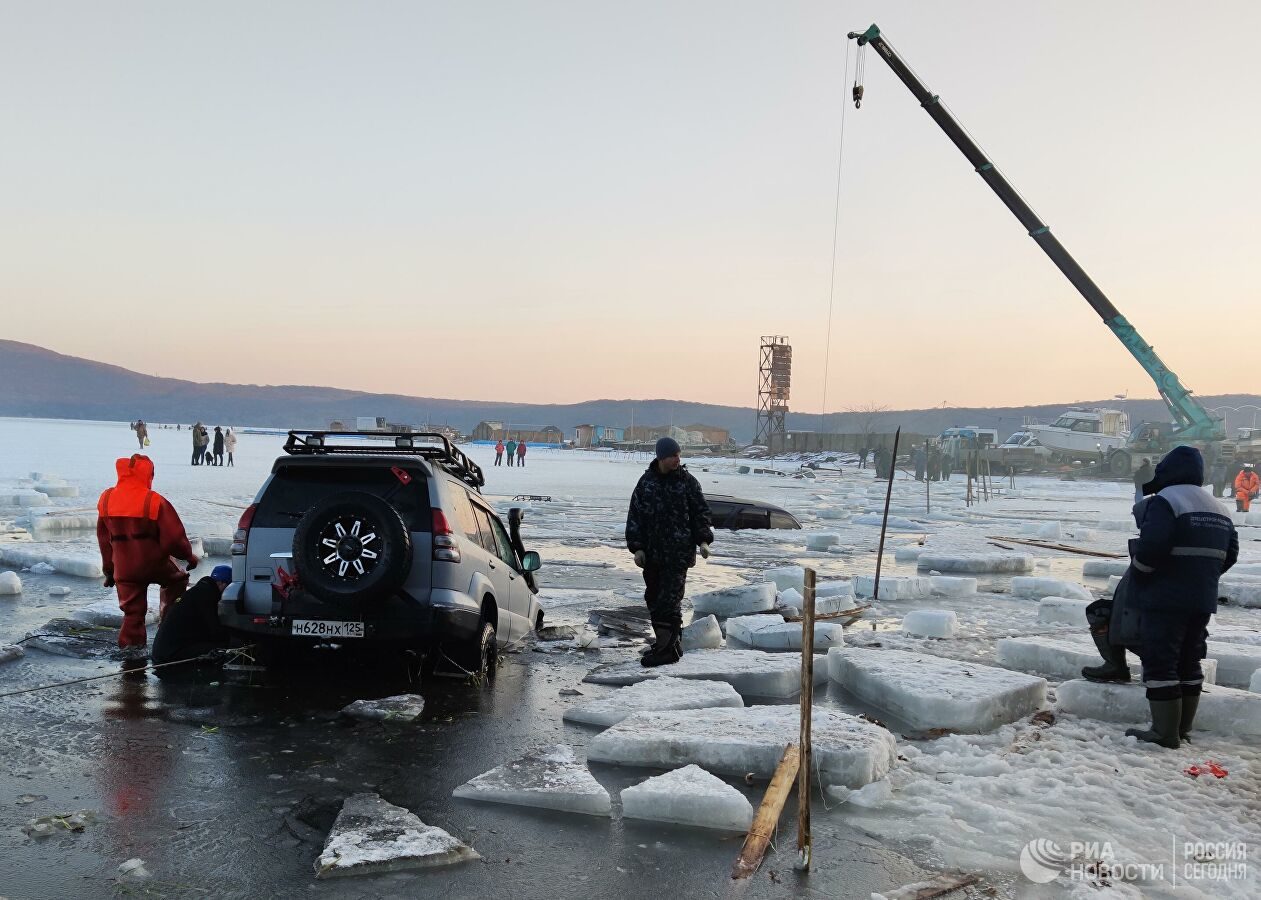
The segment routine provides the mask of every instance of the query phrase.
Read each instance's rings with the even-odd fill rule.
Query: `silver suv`
[[[252,639],[386,644],[425,653],[431,663],[445,660],[470,674],[493,674],[497,646],[518,640],[543,623],[533,573],[542,565],[538,553],[525,551],[520,538],[520,511],[510,510],[508,530],[479,492],[485,481],[482,469],[439,433],[292,432],[255,500],[242,515],[232,544],[233,582],[225,591],[218,610],[221,624]]]

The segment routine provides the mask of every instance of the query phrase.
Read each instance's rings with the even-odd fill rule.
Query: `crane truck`
[[[930,91],[891,46],[875,23],[864,32],[849,32],[848,38],[856,41],[861,55],[869,45],[877,52],[964,156],[1045,253],[1096,312],[1153,381],[1174,421],[1165,423],[1143,422],[1133,429],[1124,446],[1114,449],[1104,462],[1107,471],[1119,476],[1132,474],[1140,457],[1156,457],[1179,445],[1197,446],[1211,459],[1224,458],[1229,464],[1235,457],[1235,443],[1226,440],[1225,423],[1200,404],[1126,318],[1119,311],[985,154],[937,96]],[[861,106],[865,86],[856,78],[852,96],[856,106]],[[861,56],[857,71],[863,71]]]

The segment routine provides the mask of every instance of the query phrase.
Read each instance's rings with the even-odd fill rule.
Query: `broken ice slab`
[[[933,575],[930,579],[932,593],[937,596],[956,598],[975,595],[977,591],[978,582],[976,578],[968,577]]]
[[[622,765],[670,768],[693,763],[713,772],[771,778],[787,744],[799,740],[800,712],[796,706],[749,706],[743,709],[708,709],[634,714],[595,737],[588,749],[588,760]],[[863,719],[829,708],[815,707],[812,714],[812,752],[817,775],[823,785],[836,784],[857,788],[884,777],[896,760],[896,741],[889,731]]]
[[[635,639],[648,637],[651,633],[649,613],[644,605],[636,605],[607,609],[603,608],[591,610],[588,615],[588,624],[594,627],[599,633]]]
[[[774,607],[776,596],[776,585],[770,581],[706,592],[692,596],[690,601],[696,615],[714,614],[719,618],[771,611]]]
[[[315,864],[316,878],[324,878],[442,866],[481,858],[474,850],[441,828],[427,825],[406,809],[390,804],[374,793],[359,793],[346,798],[329,834],[323,850]]]
[[[711,614],[701,617],[694,617],[693,621],[682,629],[681,640],[684,651],[703,649],[717,649],[723,645],[723,636],[721,628],[715,616]]]
[[[15,572],[7,571],[0,574],[0,596],[12,596],[22,594],[22,584],[19,576]]]
[[[1079,679],[1065,682],[1056,690],[1059,712],[1110,722],[1149,724],[1150,709],[1142,684],[1095,683]],[[1206,685],[1203,690],[1194,724],[1194,731],[1205,731],[1237,738],[1261,738],[1261,694],[1217,685]]]
[[[917,560],[924,551],[922,547],[917,546],[905,546],[896,548],[894,556],[896,562],[912,562]]]
[[[903,516],[890,515],[887,520],[887,530],[898,532],[923,532],[931,529],[930,527],[917,522]],[[851,522],[858,525],[881,526],[884,522],[883,514],[875,513],[870,513],[852,517]]]
[[[841,540],[839,535],[834,533],[810,533],[806,535],[806,549],[816,551],[826,551],[841,544]]]
[[[641,819],[730,831],[745,832],[751,827],[754,813],[751,803],[739,790],[696,765],[689,765],[660,776],[653,777],[623,790],[621,796],[624,818]]]
[[[936,571],[944,573],[1028,573],[1034,571],[1035,564],[1033,555],[1018,553],[984,553],[962,554],[932,553],[926,552],[919,556],[917,563],[918,569]]]
[[[519,759],[491,770],[456,788],[453,793],[455,797],[603,816],[611,816],[611,800],[609,794],[594,778],[583,764],[576,761],[572,747],[558,743],[533,752]]]
[[[1225,598],[1235,604],[1245,608],[1261,608],[1261,580],[1253,576],[1243,576],[1233,577],[1229,574],[1220,578],[1218,590],[1219,597]]]
[[[94,625],[113,628],[121,627],[123,620],[123,615],[116,599],[110,597],[95,602],[86,606],[74,610],[69,613],[71,618]],[[156,602],[147,607],[145,620],[147,624],[154,624],[158,622],[159,606]]]
[[[588,682],[623,686],[663,676],[693,679],[724,681],[732,685],[742,696],[775,699],[786,699],[798,696],[800,692],[801,668],[799,655],[739,649],[687,651],[679,662],[655,668],[644,668],[638,660],[600,666],[590,672],[584,680]],[[815,683],[823,682],[827,678],[823,654],[816,654],[814,666]]]
[[[795,590],[799,593],[804,593],[804,566],[788,566],[767,569],[762,573],[766,581],[774,584],[778,591]]]
[[[1043,675],[1056,679],[1080,679],[1082,667],[1099,666],[1104,662],[1084,628],[1080,633],[1058,636],[1037,636],[1000,639],[997,643],[996,658],[999,665],[1015,670]],[[1206,683],[1215,683],[1217,666],[1214,660],[1203,660],[1202,667]],[[1131,666],[1137,667],[1139,663],[1137,656],[1132,654],[1128,658]]]
[[[953,611],[945,610],[924,609],[913,611],[904,617],[901,626],[903,632],[920,637],[944,639],[955,637],[958,624],[956,615]]]
[[[878,600],[915,600],[929,597],[932,591],[931,578],[915,576],[883,576],[880,581]],[[875,576],[860,575],[854,578],[855,591],[858,596],[866,598],[873,597],[875,586]]]
[[[1036,712],[1045,701],[1046,683],[1044,679],[1008,670],[897,650],[858,648],[834,648],[828,655],[830,677],[862,700],[897,717],[916,729],[940,729],[968,733],[983,733]]]
[[[343,716],[366,721],[382,721],[400,723],[414,722],[423,712],[425,700],[422,696],[414,694],[405,694],[376,699],[357,699],[340,710]]]
[[[1090,602],[1095,599],[1091,592],[1081,584],[1051,577],[1035,576],[1019,576],[1012,579],[1011,592],[1014,596],[1034,598],[1055,597],[1074,598]]]
[[[781,615],[763,614],[727,619],[727,636],[755,649],[764,650],[801,650],[803,635],[803,622],[786,622]],[[814,647],[820,651],[844,644],[844,630],[842,624],[830,622],[814,622]]]
[[[1086,616],[1086,608],[1092,601],[1055,596],[1048,596],[1039,601],[1038,610],[1038,622],[1045,624],[1064,624],[1078,626],[1084,629],[1088,628]]]
[[[1261,693],[1261,668],[1252,674],[1253,675],[1250,681],[1249,688],[1250,691],[1256,693]]]
[[[98,555],[74,554],[48,548],[60,546],[55,544],[28,545],[7,544],[0,546],[0,564],[18,567],[30,567],[42,563],[50,565],[59,573],[80,577],[99,578],[103,573]]]
[[[73,619],[57,618],[50,621],[36,631],[27,633],[25,643],[28,648],[35,648],[51,654],[83,659],[123,659],[124,655],[117,645],[117,629],[99,626]]]
[[[578,636],[579,630],[575,627],[571,625],[552,625],[541,628],[536,631],[537,640],[544,642],[565,641],[572,641]]]
[[[1261,646],[1236,643],[1231,643],[1209,640],[1207,644],[1207,657],[1217,661],[1217,678],[1219,683],[1230,687],[1246,688],[1250,683],[1254,672],[1261,668]]]
[[[21,658],[26,654],[21,646],[5,644],[0,644],[0,664],[13,661]]]
[[[1102,559],[1088,560],[1083,563],[1082,570],[1083,577],[1093,577],[1122,576],[1129,567],[1129,558],[1125,559]]]
[[[205,536],[203,539],[204,548],[207,556],[216,557],[225,557],[230,556],[233,541],[231,536]]]
[[[853,581],[832,581],[819,584],[816,589],[815,612],[816,616],[832,615],[852,609],[857,605],[854,598]],[[801,616],[805,598],[795,590],[779,592],[775,606],[776,611],[790,613],[794,616]]]
[[[566,721],[607,728],[636,712],[721,707],[743,707],[744,703],[739,693],[728,683],[663,676],[619,689],[607,696],[567,709],[562,716]]]

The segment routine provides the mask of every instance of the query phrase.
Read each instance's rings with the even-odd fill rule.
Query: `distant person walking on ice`
[[[186,560],[190,569],[198,564],[179,516],[168,501],[152,489],[154,466],[147,456],[136,454],[116,461],[117,484],[102,493],[98,502],[97,535],[106,587],[116,587],[123,620],[117,641],[120,648],[145,648],[147,644],[145,625],[148,585],[160,584],[160,614],[185,591],[189,574],[177,566],[173,559]]]
[[[1154,478],[1154,471],[1150,458],[1144,458],[1141,467],[1133,474],[1133,482],[1135,490],[1134,502],[1138,503],[1144,498],[1143,487]]]
[[[1244,463],[1243,468],[1235,479],[1234,485],[1236,493],[1237,511],[1249,512],[1251,501],[1256,498],[1261,487],[1261,479],[1259,479],[1252,463]]]
[[[868,457],[870,452],[869,448],[864,446],[859,450],[859,468],[863,469],[867,468]]]
[[[192,458],[192,466],[201,465],[202,457],[204,453],[205,445],[202,441],[202,435],[204,431],[203,424],[199,420],[191,429],[193,447]]]
[[[143,450],[148,440],[148,433],[147,426],[143,420],[137,420],[134,427],[140,450]]]
[[[517,443],[516,441],[510,439],[506,445],[507,465],[511,468],[514,464],[514,458],[516,453]]]
[[[220,426],[215,426],[213,442],[213,465],[222,466],[224,461],[224,436]]]
[[[912,456],[913,463],[916,481],[924,481],[926,476],[927,462],[927,454],[923,446],[917,446]]]
[[[224,436],[224,446],[227,452],[227,464],[230,468],[234,466],[234,453],[237,443],[237,436],[230,428],[226,428]]]
[[[494,466],[501,466],[503,462],[503,458],[505,450],[505,446],[501,438],[495,445],[495,453]]]
[[[525,458],[527,451],[527,444],[525,440],[521,440],[517,445],[516,449],[517,463],[518,466],[524,467],[525,463]]]
[[[642,659],[643,666],[652,667],[676,662],[681,658],[682,604],[688,568],[695,565],[697,552],[706,559],[714,539],[709,508],[699,483],[681,463],[681,446],[668,436],[656,442],[656,458],[640,478],[631,498],[626,525],[626,545],[643,573],[646,603],[650,613],[655,642]]]

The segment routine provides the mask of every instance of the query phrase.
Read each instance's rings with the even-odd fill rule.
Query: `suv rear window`
[[[411,532],[430,532],[432,525],[428,485],[425,475],[418,469],[405,470],[413,479],[405,486],[387,466],[335,466],[287,466],[277,471],[260,501],[253,522],[253,527],[276,528],[295,527],[305,513],[316,503],[331,495],[346,491],[362,491],[385,499],[398,510]]]

